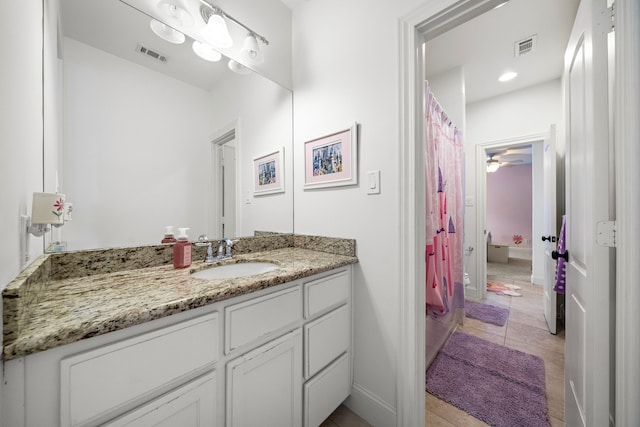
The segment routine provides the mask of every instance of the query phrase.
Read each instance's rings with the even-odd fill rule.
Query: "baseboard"
[[[537,276],[533,276],[532,274],[531,279],[532,283],[536,285],[544,285],[544,277]]]
[[[509,246],[508,250],[508,254],[509,258],[515,258],[520,259],[531,260],[532,258],[532,248],[528,247],[517,247]]]
[[[387,427],[391,427],[396,426],[397,413],[395,408],[358,384],[354,383],[352,387],[351,394],[344,403],[347,407],[369,423],[374,426]]]

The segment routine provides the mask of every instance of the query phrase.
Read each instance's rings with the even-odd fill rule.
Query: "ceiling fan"
[[[500,166],[500,162],[497,160],[493,159],[493,155],[491,155],[487,160],[486,165],[487,163],[487,172],[490,173],[497,171]]]

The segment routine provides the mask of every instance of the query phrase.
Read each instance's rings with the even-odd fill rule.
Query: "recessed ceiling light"
[[[500,76],[498,80],[501,82],[506,82],[514,79],[517,75],[517,73],[515,72],[507,72]]]

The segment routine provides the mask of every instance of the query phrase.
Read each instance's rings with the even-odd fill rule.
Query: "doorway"
[[[414,178],[423,174],[422,165],[414,160],[420,157],[419,145],[423,139],[422,130],[418,124],[421,120],[419,107],[421,95],[417,76],[424,75],[422,58],[419,54],[417,58],[403,58],[403,67],[401,75],[409,80],[401,82],[407,88],[404,92],[403,106],[409,114],[402,121],[403,130],[407,130],[409,134],[417,140],[404,145],[402,170],[403,210],[401,214],[402,222],[410,225],[413,230],[422,229],[423,225],[420,211],[408,212],[415,206],[422,206],[424,197],[422,184]],[[502,2],[458,2],[442,2],[438,5],[425,6],[403,21],[406,26],[403,30],[403,46],[415,43],[415,50],[419,51],[416,41],[422,42],[413,36],[416,30],[421,35],[434,32],[441,34],[473,17],[481,15],[484,11],[489,10]],[[476,230],[484,225],[479,221],[477,212],[480,208],[480,197],[476,192],[478,183],[475,181],[478,158],[473,148],[468,152],[466,164],[470,167],[467,176],[467,189],[471,189],[471,196],[464,201],[472,219],[469,223],[467,234],[470,238],[464,247],[470,252],[476,249],[468,266],[474,282],[478,282],[478,277],[486,277],[486,267],[484,262],[476,262],[475,259],[486,259],[486,242],[483,235],[481,242],[476,240]],[[424,301],[424,291],[420,289],[424,271],[419,259],[410,259],[406,255],[414,250],[419,253],[419,248],[424,248],[424,242],[419,232],[414,238],[410,230],[402,243],[407,252],[401,254],[402,269],[406,275],[400,278],[409,282],[414,281],[416,292],[410,298],[419,301]],[[405,342],[402,348],[406,350],[413,348],[407,341],[414,340],[418,348],[424,348],[424,331],[414,325],[421,325],[424,307],[416,307],[412,325],[403,317],[403,337]],[[420,366],[421,360],[411,360],[411,352],[402,354],[398,370],[403,371],[403,366]],[[526,105],[534,110],[527,117],[536,119],[546,112],[544,107]],[[555,84],[554,90],[559,94],[557,108],[561,111],[559,79]],[[500,138],[482,138],[479,140],[499,140],[509,137],[503,134]],[[467,133],[466,138],[476,144],[478,140]],[[507,115],[500,118],[508,125],[511,117]],[[558,120],[554,118],[546,121],[546,126]],[[412,411],[407,409],[400,417],[407,415]],[[403,299],[407,305],[411,305],[411,300]],[[402,407],[406,408],[412,403],[409,401]],[[502,125],[499,130],[504,130],[509,127]],[[425,387],[416,383],[416,389]],[[485,158],[482,154],[482,162],[484,167]],[[482,12],[479,7],[486,7]],[[469,37],[462,40],[470,41]],[[416,406],[421,404],[415,401]]]
[[[423,283],[424,271],[421,267],[422,256],[415,255],[425,242],[417,231],[423,226],[417,206],[421,206],[422,189],[418,177],[422,175],[421,165],[415,161],[423,136],[423,131],[419,125],[422,64],[421,36],[425,30],[450,25],[457,18],[478,6],[478,2],[445,0],[423,5],[401,19],[400,36],[401,171],[400,218],[403,223],[400,256],[400,277],[406,285],[401,295],[401,305],[405,309],[401,318],[400,353],[398,361],[398,425],[424,425],[424,407],[418,397],[424,394],[424,383],[414,373],[424,371],[422,350],[424,339],[419,320],[423,314],[424,288]],[[631,40],[637,40],[640,29],[637,25],[640,9],[632,0],[617,0],[616,5],[616,63],[623,64],[615,70],[616,82],[615,93],[617,118],[615,126],[617,136],[615,158],[619,200],[626,202],[617,204],[618,226],[625,230],[617,244],[617,324],[616,359],[618,368],[616,379],[616,423],[633,425],[640,419],[637,403],[640,392],[636,380],[639,368],[632,349],[640,347],[637,332],[640,319],[636,314],[639,298],[638,286],[633,286],[639,270],[635,248],[640,230],[637,226],[638,195],[631,183],[637,182],[640,154],[637,145],[639,130],[636,118],[640,109],[638,102],[638,73],[639,55],[636,44]]]
[[[503,275],[511,270],[518,280],[539,285],[544,285],[544,247],[540,239],[544,232],[544,208],[545,185],[543,151],[544,140],[550,136],[541,134],[498,142],[484,143],[477,146],[478,165],[476,179],[479,183],[477,197],[480,201],[478,212],[478,221],[484,225],[478,232],[478,240],[486,240],[486,245],[478,247],[482,273],[481,278],[498,275]],[[481,299],[486,298],[487,286],[479,288],[477,294]],[[479,282],[486,283],[487,279]]]
[[[237,192],[236,185],[236,153],[237,143],[235,125],[233,127],[212,140],[211,145],[212,149],[211,188],[209,227],[211,238],[235,237],[237,228],[236,220],[237,216],[236,207]]]

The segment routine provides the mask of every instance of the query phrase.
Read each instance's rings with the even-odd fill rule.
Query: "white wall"
[[[399,329],[399,244],[399,75],[398,19],[417,7],[422,2],[405,0],[354,0],[347,2],[336,0],[296,2],[293,11],[293,51],[295,175],[295,232],[303,234],[316,234],[356,239],[359,262],[355,268],[354,332],[355,346],[354,390],[347,404],[374,425],[393,426],[396,422],[396,369]],[[322,190],[304,191],[303,145],[306,141],[347,128],[357,121],[361,125],[359,153],[359,184],[355,186]],[[381,195],[367,195],[365,184],[367,171],[381,170]]]
[[[293,124],[292,105],[292,93],[273,82],[258,75],[238,75],[230,72],[223,84],[218,85],[212,92],[213,105],[211,123],[214,129],[226,128],[229,124],[237,122],[238,130],[237,138],[238,146],[236,155],[239,174],[237,185],[238,216],[237,235],[242,236],[251,235],[257,231],[293,232],[293,157],[291,140]],[[254,197],[254,176],[253,163],[254,159],[282,149],[285,145],[283,167],[285,192]]]
[[[43,173],[42,169],[43,153],[42,84],[42,1],[29,1],[27,2],[5,2],[0,27],[0,42],[3,59],[2,74],[0,81],[0,91],[2,98],[0,117],[0,142],[1,146],[0,165],[0,181],[2,189],[2,207],[0,211],[0,221],[3,225],[4,244],[0,245],[0,287],[4,288],[23,267],[24,259],[20,260],[21,248],[21,239],[26,233],[20,226],[20,215],[31,215],[32,193],[43,190]],[[29,261],[43,251],[42,238],[29,237]],[[20,43],[16,43],[16,34],[20,34]]]
[[[473,103],[467,105],[465,149],[466,153],[466,194],[467,200],[473,200],[473,207],[467,204],[465,212],[465,247],[478,247],[485,244],[484,239],[479,238],[476,220],[477,213],[476,168],[475,145],[496,142],[549,132],[551,124],[558,124],[561,129],[563,120],[561,81],[557,79],[521,90],[512,92],[505,95]],[[471,282],[477,286],[482,281],[478,280],[479,261],[477,257],[478,251],[474,251],[468,259],[467,271],[470,276]]]
[[[186,84],[71,39],[64,38],[64,185],[62,191],[74,205],[73,220],[63,226],[63,235],[69,250],[102,247],[131,246],[156,243],[162,239],[165,225],[190,228],[190,238],[206,232],[208,211],[207,196],[209,188],[211,116],[211,98],[209,92]]]
[[[2,98],[0,105],[0,190],[2,197],[0,212],[0,222],[3,226],[3,243],[0,247],[0,290],[5,288],[25,264],[43,251],[43,238],[28,237],[28,260],[21,257],[21,242],[26,232],[21,228],[20,215],[31,215],[32,193],[43,190],[43,174],[42,170],[43,152],[42,85],[42,26],[43,10],[41,1],[15,2],[3,2],[3,12],[0,23],[0,51],[3,57],[2,76],[0,80],[0,91]],[[5,399],[0,391],[0,427],[3,423],[2,410]],[[16,43],[16,34],[20,34],[20,43]],[[4,384],[3,374],[0,374],[0,380]]]
[[[459,130],[465,132],[466,112],[465,83],[464,69],[460,67],[432,76],[426,75],[430,87],[438,102]],[[429,57],[425,57],[425,67],[428,67],[429,62]]]

